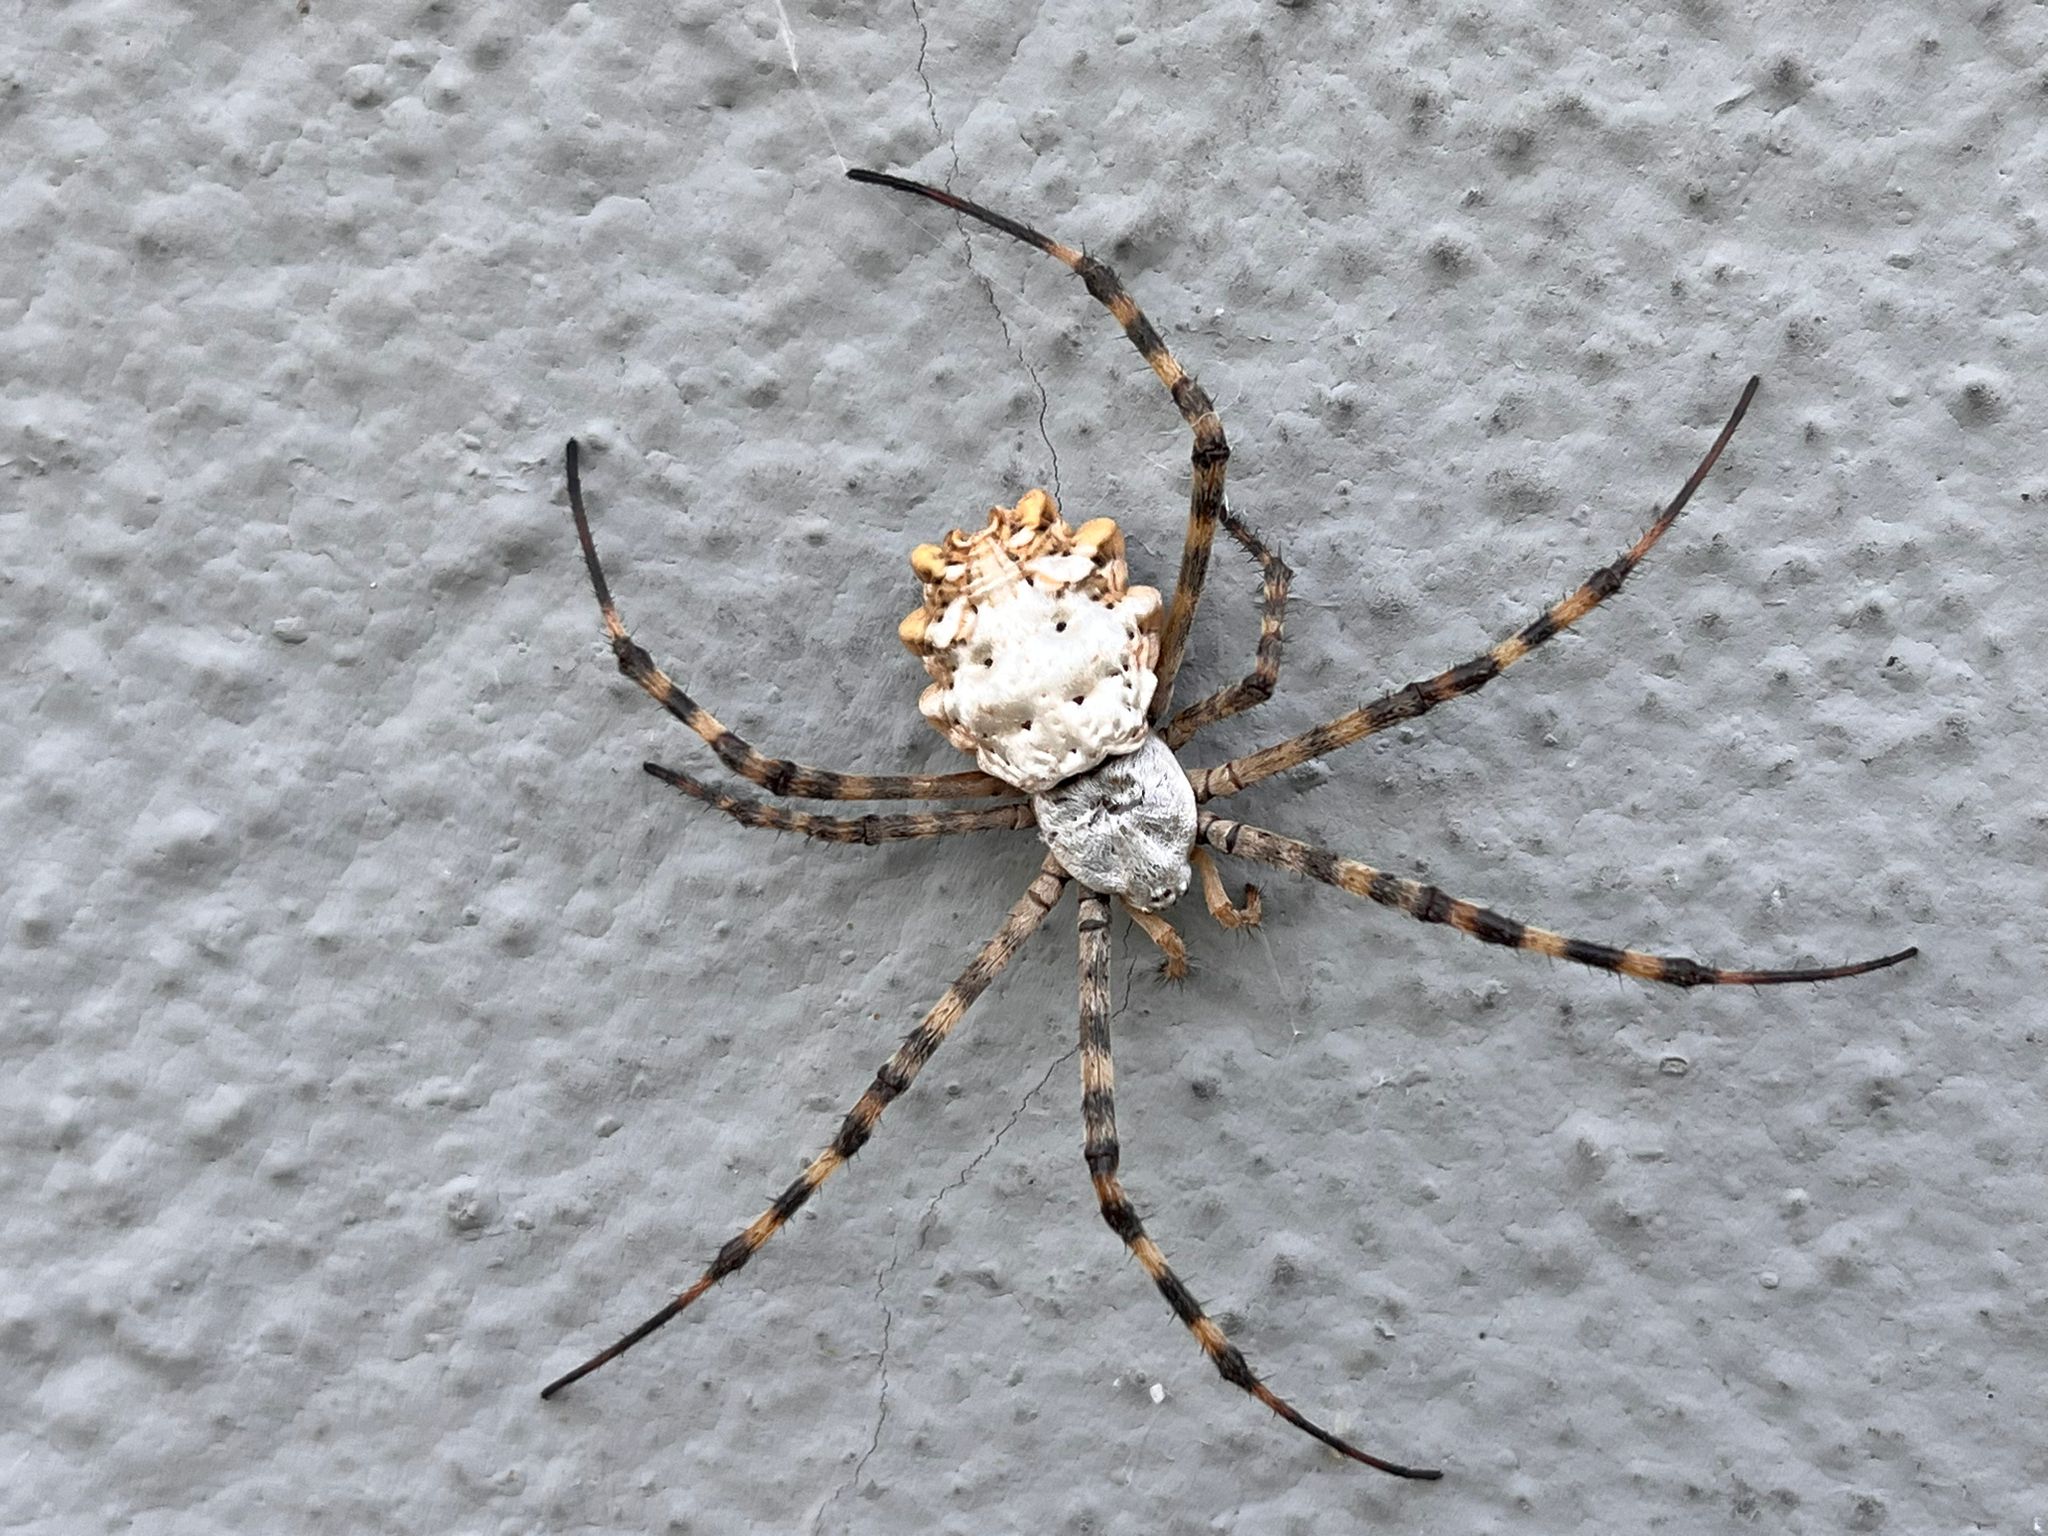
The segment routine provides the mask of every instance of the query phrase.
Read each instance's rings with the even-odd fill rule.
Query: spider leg
[[[1115,1123],[1114,1074],[1109,1027],[1109,921],[1107,900],[1097,892],[1081,890],[1079,908],[1080,1050],[1086,1161],[1105,1222],[1120,1237],[1226,1381],[1245,1390],[1290,1423],[1348,1457],[1397,1476],[1420,1479],[1439,1479],[1441,1472],[1408,1467],[1370,1455],[1310,1421],[1261,1382],[1238,1349],[1211,1320],[1147,1234],[1119,1179],[1120,1147]]]
[[[1583,585],[1480,656],[1424,680],[1408,684],[1304,733],[1209,769],[1190,773],[1199,801],[1233,794],[1254,784],[1425,713],[1450,700],[1475,692],[1552,637],[1569,629],[1617,591],[1675,521],[1712,468],[1744,416],[1760,382],[1752,376],[1722,429],[1680,492],[1627,552],[1589,577]]]
[[[1204,903],[1214,919],[1224,928],[1258,927],[1262,916],[1262,899],[1258,887],[1248,884],[1244,887],[1244,904],[1241,909],[1231,902],[1214,857],[1207,849],[1198,845],[1190,851],[1189,858],[1201,881]]]
[[[1049,856],[1024,894],[1008,913],[999,929],[937,1003],[885,1063],[844,1120],[832,1142],[753,1222],[727,1242],[700,1278],[657,1313],[608,1348],[542,1389],[545,1400],[613,1359],[681,1313],[720,1280],[740,1269],[809,1199],[814,1191],[863,1147],[889,1104],[908,1088],[972,1003],[985,991],[1057,901],[1069,877]]]
[[[835,800],[980,798],[1015,794],[1013,787],[979,771],[937,775],[852,775],[765,756],[725,726],[674,683],[628,633],[614,603],[597,554],[581,494],[578,442],[571,438],[565,451],[568,495],[577,532],[605,628],[620,671],[702,739],[730,770],[775,794],[801,798]]]
[[[1164,955],[1159,973],[1167,980],[1178,981],[1186,979],[1189,968],[1185,943],[1170,922],[1158,913],[1138,908],[1125,897],[1121,902],[1128,915]]]
[[[1218,512],[1222,523],[1259,565],[1262,578],[1261,622],[1252,672],[1176,713],[1162,732],[1169,746],[1178,749],[1203,728],[1256,706],[1271,697],[1279,680],[1283,631],[1291,571],[1277,551],[1266,545],[1255,530],[1225,506]]]
[[[1531,926],[1465,900],[1450,897],[1432,885],[1387,874],[1371,866],[1262,828],[1203,813],[1198,824],[1198,838],[1209,847],[1316,879],[1428,923],[1446,924],[1485,943],[1526,950],[1642,979],[1684,987],[1707,985],[1762,985],[1833,980],[1883,969],[1916,956],[1917,946],[1862,962],[1822,968],[1781,970],[1723,969],[1682,957],[1671,957],[1593,943]]]
[[[1028,828],[1035,823],[1034,811],[1029,802],[925,812],[839,817],[794,810],[732,793],[650,761],[642,769],[690,797],[719,810],[745,826],[798,833],[828,843],[876,845],[883,842],[938,837],[979,831]]]
[[[1224,507],[1224,486],[1229,450],[1222,422],[1205,390],[1178,363],[1159,334],[1105,262],[1058,242],[1027,226],[946,191],[907,179],[863,169],[847,171],[852,180],[921,196],[980,221],[1053,257],[1081,277],[1090,294],[1105,306],[1169,392],[1193,435],[1189,523],[1175,588],[1164,625],[1150,717],[1155,721],[1165,717],[1205,579],[1217,523]]]

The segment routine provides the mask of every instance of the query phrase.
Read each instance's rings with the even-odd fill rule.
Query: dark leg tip
[[[581,1375],[582,1371],[578,1370],[559,1377],[542,1388],[538,1396],[544,1401],[549,1400],[558,1395]]]
[[[1911,947],[1845,968],[1851,974],[1865,974],[1895,966],[1916,957],[1919,952],[1917,946]]]

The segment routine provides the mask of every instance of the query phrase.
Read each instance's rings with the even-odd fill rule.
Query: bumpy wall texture
[[[1456,4],[641,0],[502,4],[48,0],[0,26],[0,829],[7,1020],[0,1042],[0,1529],[37,1532],[2033,1532],[2048,1520],[2043,704],[2048,474],[2048,10],[2039,5]],[[706,704],[767,749],[872,772],[968,766],[918,716],[921,668],[897,641],[911,547],[1044,484],[1072,522],[1117,518],[1135,582],[1170,587],[1184,513],[1188,433],[1137,356],[1070,274],[1031,250],[841,177],[846,162],[943,181],[1111,260],[1225,413],[1234,502],[1299,570],[1282,693],[1190,754],[1210,763],[1471,655],[1627,546],[1756,371],[1766,382],[1727,459],[1623,597],[1483,693],[1234,801],[1236,813],[1573,933],[1739,964],[1821,964],[1919,943],[1915,964],[1834,987],[1683,995],[1492,949],[1275,876],[1258,934],[1223,934],[1183,903],[1197,973],[1172,989],[1121,916],[1113,933],[1125,1175],[1163,1247],[1275,1386],[1374,1450],[1448,1469],[1428,1488],[1343,1465],[1220,1383],[1097,1216],[1080,1160],[1072,906],[1056,915],[811,1210],[684,1321],[546,1406],[537,1386],[657,1306],[786,1180],[1021,890],[1040,853],[1030,834],[838,849],[739,828],[641,774],[643,758],[724,771],[611,668],[567,519],[559,455],[571,432],[627,622]],[[1254,574],[1222,546],[1189,678],[1241,673],[1257,629]]]

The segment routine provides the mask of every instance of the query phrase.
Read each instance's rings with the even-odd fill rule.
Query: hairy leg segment
[[[1226,796],[1425,713],[1450,700],[1475,692],[1546,642],[1569,629],[1613,595],[1671,527],[1713,467],[1741,421],[1760,383],[1752,376],[1718,436],[1674,499],[1628,551],[1514,634],[1503,639],[1480,656],[1424,680],[1411,683],[1299,735],[1223,764],[1189,773],[1199,801]]]
[[[702,738],[729,769],[773,794],[821,800],[932,799],[992,798],[1016,794],[1014,787],[979,771],[933,775],[869,775],[842,773],[764,755],[727,728],[672,681],[628,633],[611,596],[595,546],[581,492],[578,441],[570,439],[565,453],[568,493],[575,526],[607,634],[620,670],[673,716]]]
[[[1311,1421],[1260,1381],[1236,1346],[1209,1317],[1147,1233],[1119,1178],[1120,1148],[1116,1124],[1114,1070],[1109,1029],[1109,910],[1106,897],[1083,889],[1079,903],[1080,1060],[1083,1092],[1084,1155],[1104,1220],[1127,1247],[1225,1380],[1255,1397],[1282,1418],[1347,1457],[1398,1477],[1431,1480],[1441,1477],[1441,1471],[1406,1466],[1369,1454]]]
[[[1252,672],[1176,713],[1162,732],[1169,746],[1178,749],[1203,728],[1249,709],[1270,698],[1279,681],[1285,614],[1292,572],[1277,552],[1265,544],[1256,531],[1225,506],[1218,514],[1224,526],[1259,564],[1262,582],[1261,622]]]
[[[899,177],[863,169],[848,170],[849,179],[919,196],[975,219],[1049,255],[1081,277],[1089,293],[1104,305],[1166,388],[1193,435],[1189,522],[1177,579],[1162,634],[1151,715],[1155,721],[1165,717],[1205,581],[1215,530],[1224,506],[1224,487],[1229,450],[1222,422],[1204,389],[1184,370],[1108,264],[1053,239],[1021,223],[944,190]]]
[[[1049,857],[995,934],[933,1008],[887,1060],[846,1117],[835,1137],[755,1220],[724,1244],[703,1274],[662,1309],[611,1346],[549,1384],[540,1395],[547,1399],[626,1351],[683,1312],[721,1280],[740,1269],[807,1203],[813,1193],[867,1143],[888,1106],[912,1085],[925,1064],[1057,902],[1069,878]]]
[[[800,811],[732,793],[665,766],[650,762],[642,764],[644,771],[696,801],[714,807],[744,826],[795,833],[829,843],[876,845],[884,842],[920,839],[980,831],[1024,829],[1035,824],[1034,811],[1028,802],[938,811],[839,817]]]
[[[1198,837],[1207,847],[1318,880],[1425,922],[1446,925],[1486,943],[1525,950],[1645,980],[1689,988],[1704,985],[1764,985],[1827,981],[1868,973],[1900,963],[1918,954],[1915,947],[1866,961],[1821,968],[1775,970],[1718,968],[1688,958],[1663,956],[1581,940],[1528,925],[1471,902],[1448,896],[1433,885],[1390,875],[1367,864],[1262,828],[1203,812],[1198,823]]]

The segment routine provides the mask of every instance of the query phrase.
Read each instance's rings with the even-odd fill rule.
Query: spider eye
[[[1056,623],[1056,632],[1064,632],[1068,626],[1067,621],[1061,620]]]

